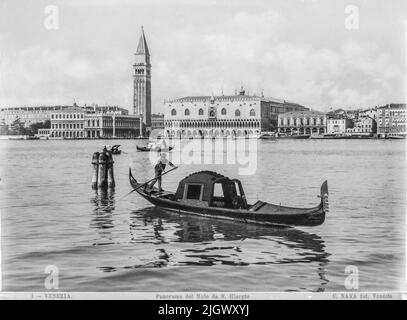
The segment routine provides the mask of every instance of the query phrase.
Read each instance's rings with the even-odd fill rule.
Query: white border
[[[133,292],[69,292],[54,291],[50,292],[0,292],[0,300],[91,300],[151,300],[162,301],[169,300],[173,301],[194,300],[198,301],[202,300],[221,301],[236,300],[240,301],[261,300],[394,300],[407,299],[407,293],[402,293],[390,291],[364,292],[355,292],[351,291],[341,292],[318,292],[314,293],[306,292],[276,292],[272,293],[264,292]]]

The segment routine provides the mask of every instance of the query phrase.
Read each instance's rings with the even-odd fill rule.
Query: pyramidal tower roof
[[[150,55],[149,52],[148,45],[147,47],[147,42],[145,36],[143,27],[141,27],[141,31],[142,31],[139,41],[138,46],[136,52],[137,55]]]

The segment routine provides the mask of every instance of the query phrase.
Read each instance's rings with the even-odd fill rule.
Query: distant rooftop
[[[284,117],[291,116],[295,117],[308,116],[318,116],[325,115],[325,113],[320,111],[312,110],[305,110],[301,111],[293,111],[284,113],[279,115],[280,116]]]
[[[179,98],[164,101],[168,103],[191,102],[207,102],[216,101],[220,102],[225,101],[254,100],[259,101],[272,102],[282,104],[287,103],[285,104],[290,104],[294,105],[301,106],[300,104],[281,99],[276,98],[272,97],[267,97],[256,95],[250,95],[245,93],[245,91],[241,91],[239,94],[231,95],[223,95],[211,96],[207,95],[203,96],[187,96]]]
[[[401,103],[399,104],[386,104],[388,105],[378,107],[378,109],[386,109],[384,108],[395,109],[406,108],[406,104]]]

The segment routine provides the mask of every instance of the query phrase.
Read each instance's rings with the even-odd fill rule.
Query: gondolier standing
[[[161,193],[163,190],[161,186],[162,179],[161,176],[167,164],[171,166],[171,167],[175,167],[175,165],[170,162],[166,157],[166,153],[160,153],[160,155],[156,162],[154,167],[155,173],[155,179],[150,183],[149,188],[153,188],[154,184],[158,181],[158,188]]]

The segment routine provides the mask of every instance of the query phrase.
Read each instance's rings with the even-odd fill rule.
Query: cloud
[[[121,101],[128,94],[123,94],[124,87],[131,94],[131,76],[130,71],[128,78],[118,77],[116,73],[123,70],[129,62],[118,53],[113,50],[107,51],[109,55],[96,55],[90,56],[76,53],[67,49],[53,49],[34,46],[23,50],[14,56],[4,54],[0,68],[2,76],[2,94],[3,104],[57,104],[72,103],[72,98],[76,97],[79,101],[91,103],[101,103],[109,102],[113,104],[118,101],[115,97],[119,96]],[[128,97],[125,101],[130,102]]]
[[[173,62],[162,63],[166,68],[159,73],[160,82],[170,78],[177,95],[208,94],[213,90],[220,92],[221,88],[231,91],[243,82],[250,91],[259,93],[263,87],[266,94],[300,103],[313,108],[328,110],[331,105],[343,107],[373,105],[390,102],[395,95],[390,84],[398,81],[404,77],[398,65],[392,60],[391,55],[375,44],[363,42],[347,41],[332,48],[316,46],[311,43],[289,42],[283,38],[289,23],[280,12],[267,11],[259,13],[238,12],[224,20],[220,30],[213,28],[208,32],[195,33],[186,30],[170,38],[179,53],[169,52],[166,59]],[[178,55],[182,51],[182,57]]]
[[[343,28],[344,8],[333,9],[320,3],[291,3],[275,1],[272,5],[259,1],[252,5],[240,1],[235,5],[231,2],[171,2],[172,6],[122,0],[115,6],[111,0],[98,1],[77,1],[61,2],[61,29],[52,33],[41,30],[30,34],[32,39],[26,38],[27,26],[10,25],[6,33],[0,31],[0,47],[2,51],[0,66],[0,104],[71,103],[74,96],[78,101],[116,104],[130,109],[132,102],[132,65],[140,31],[140,24],[144,24],[151,55],[153,112],[162,111],[164,99],[188,95],[219,94],[222,88],[225,94],[232,93],[243,82],[249,93],[259,93],[263,88],[266,95],[297,102],[312,108],[327,110],[330,106],[341,107],[387,103],[404,98],[403,56],[396,49],[400,44],[394,34],[394,28],[383,24],[379,29],[364,28],[376,15],[364,9],[364,23],[357,32],[351,33]],[[43,10],[39,10],[37,18],[19,17],[30,22],[29,26],[42,28]]]

